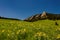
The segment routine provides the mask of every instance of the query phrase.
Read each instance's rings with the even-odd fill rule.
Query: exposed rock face
[[[41,15],[42,20],[43,19],[46,19],[47,17],[47,13],[44,11]]]
[[[26,19],[23,21],[29,21],[33,22],[34,21],[47,19],[52,20],[59,20],[60,18],[60,14],[55,14],[44,12],[41,14],[37,14]]]
[[[36,21],[40,19],[41,14],[37,14],[35,15],[30,17],[24,20],[25,21]]]

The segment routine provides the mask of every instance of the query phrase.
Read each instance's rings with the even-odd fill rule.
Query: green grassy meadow
[[[33,22],[20,21],[14,20],[0,19],[0,40],[60,40],[60,20],[56,20],[58,24],[58,25],[59,26],[55,25],[55,21],[51,20],[41,20]]]

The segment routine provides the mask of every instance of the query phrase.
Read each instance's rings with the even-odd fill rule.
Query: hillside
[[[55,21],[51,20],[41,20],[34,22],[28,22],[15,20],[10,20],[4,19],[0,19],[0,40],[60,40],[60,20],[56,20],[56,21],[58,24],[59,25],[55,25]]]
[[[19,19],[13,18],[1,17],[0,15],[0,19],[4,19],[11,20],[21,20]]]

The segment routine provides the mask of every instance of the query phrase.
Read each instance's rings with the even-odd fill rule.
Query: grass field
[[[58,24],[58,25],[59,26],[55,25],[55,21],[51,20],[41,20],[34,22],[27,22],[23,21],[11,20],[4,19],[0,19],[0,40],[60,40],[60,20],[56,20]]]

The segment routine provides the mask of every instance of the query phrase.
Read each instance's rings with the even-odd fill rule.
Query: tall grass
[[[60,40],[60,20],[56,20],[58,24],[58,25],[59,26],[55,25],[55,21],[51,20],[41,20],[34,22],[28,22],[22,21],[12,20],[0,19],[0,40]]]

